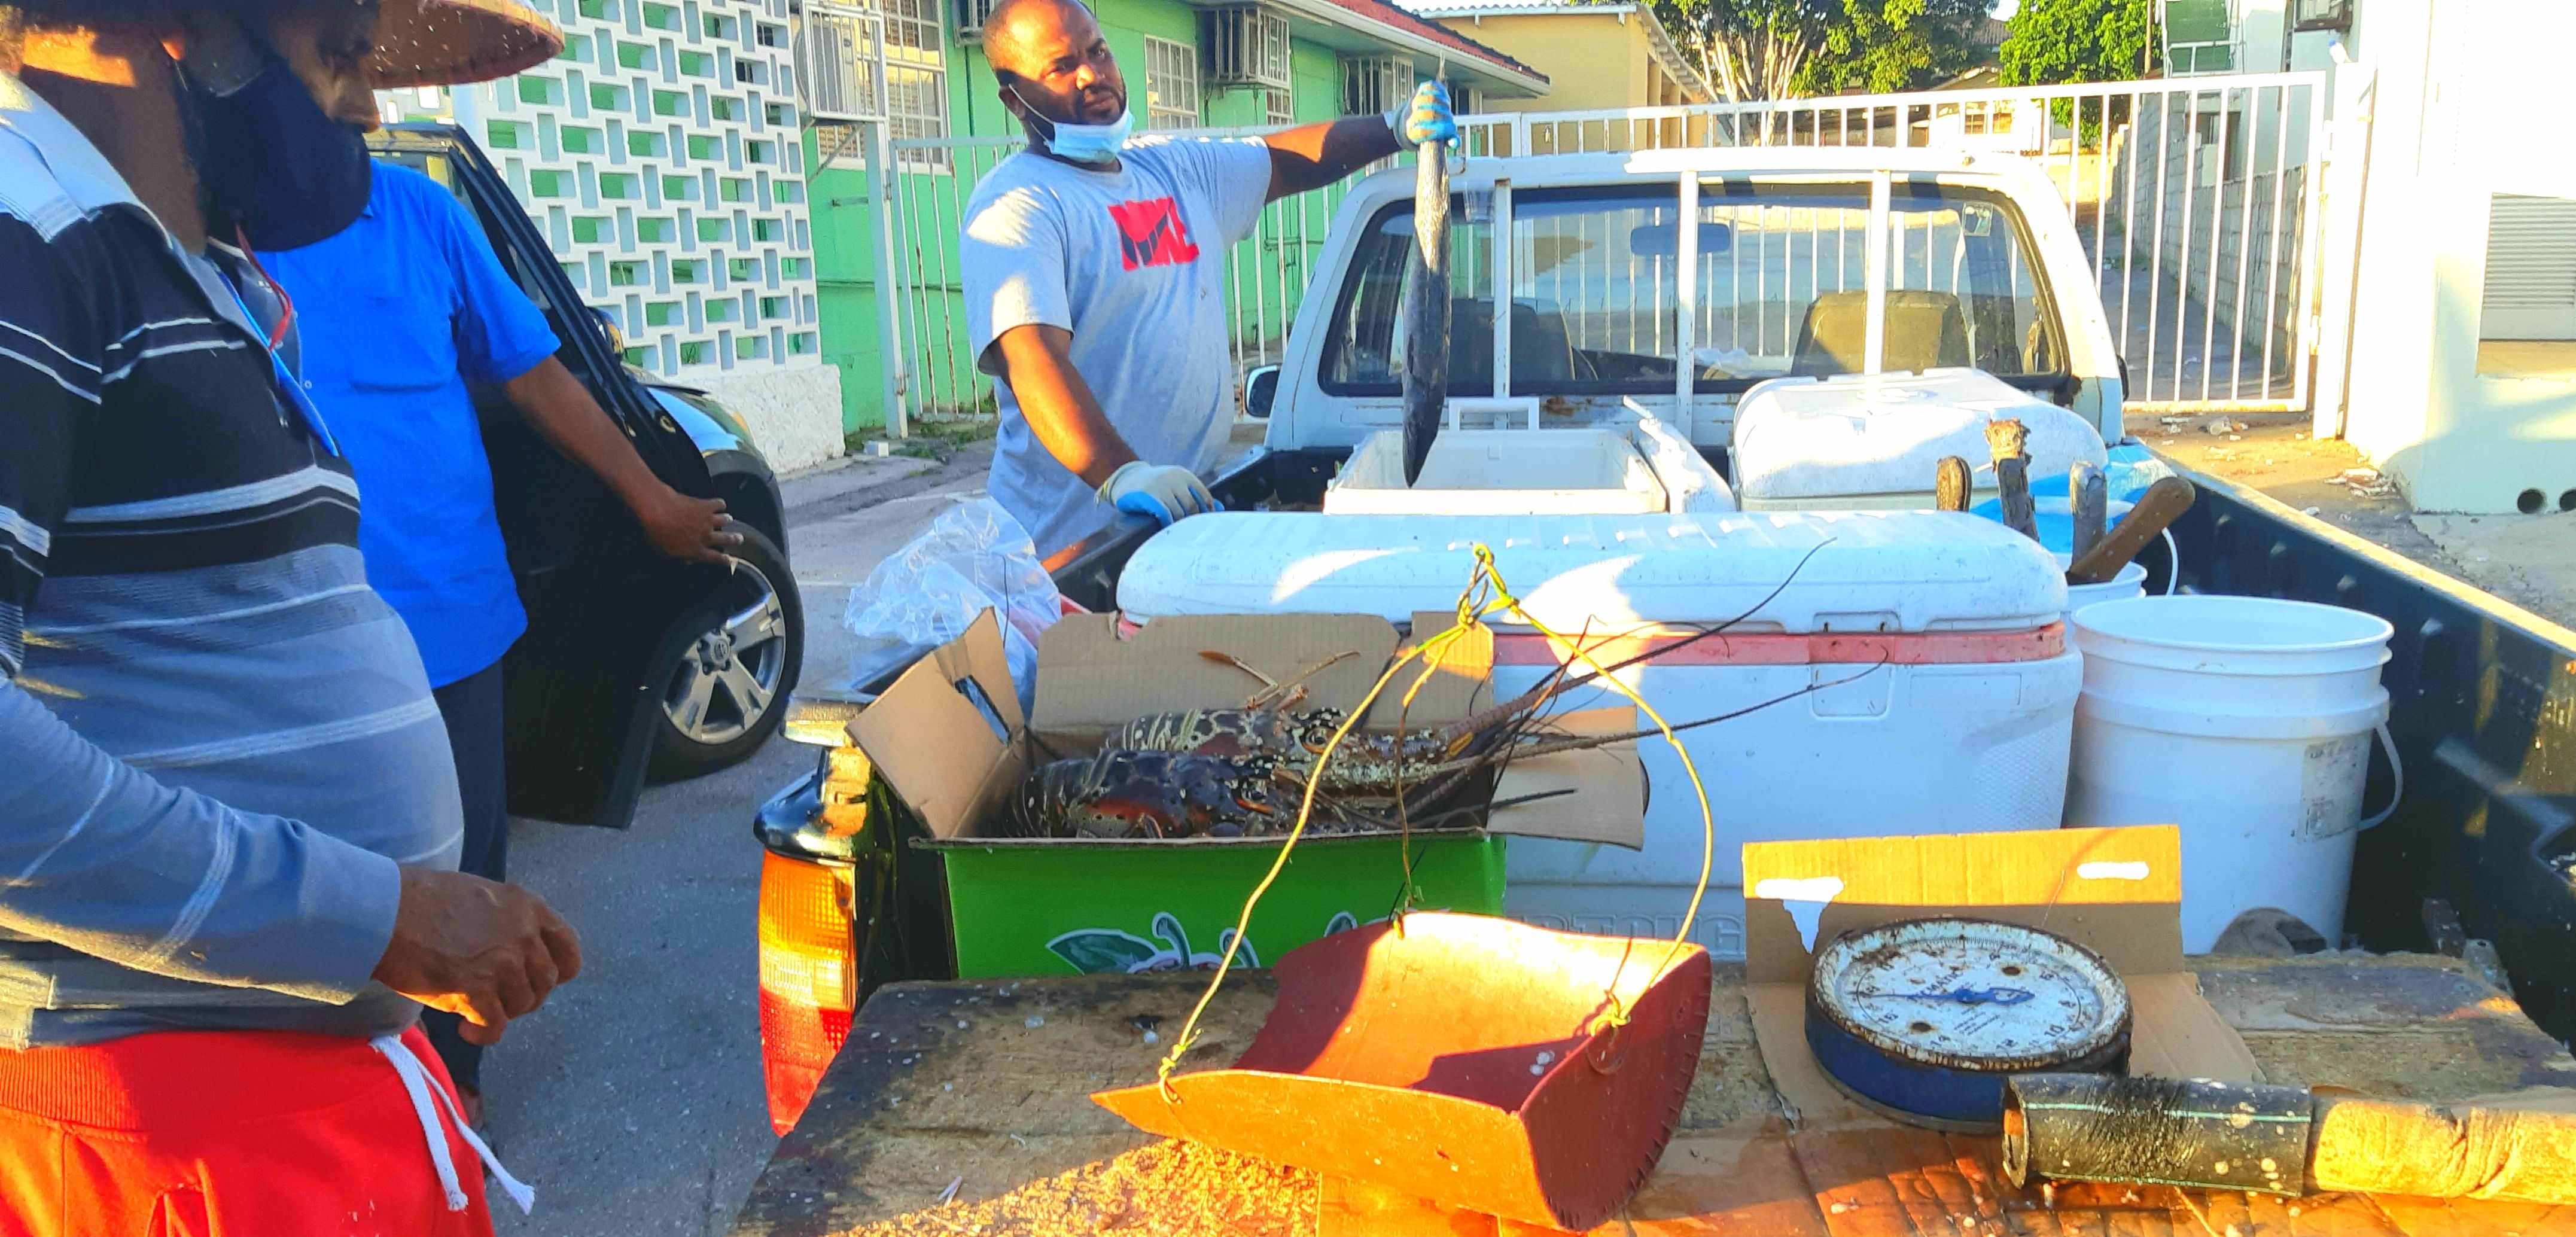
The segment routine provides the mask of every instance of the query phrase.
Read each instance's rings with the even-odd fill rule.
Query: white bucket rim
[[[2145,596],[2097,603],[2083,608],[2068,620],[2086,634],[2148,647],[2206,653],[2309,654],[2343,652],[2378,646],[2382,648],[2394,637],[2394,626],[2379,616],[2350,608],[2283,599],[2216,594],[2180,594],[2168,596]],[[2116,629],[2123,618],[2141,613],[2215,609],[2266,610],[2284,614],[2296,613],[2316,617],[2335,616],[2335,621],[2368,624],[2371,634],[2318,640],[2292,645],[2269,642],[2216,639],[2194,639]]]
[[[2111,581],[2087,584],[2068,583],[2067,587],[2070,595],[2089,590],[2107,590],[2128,587],[2143,587],[2148,575],[2148,570],[2144,564],[2132,561],[2124,565]]]

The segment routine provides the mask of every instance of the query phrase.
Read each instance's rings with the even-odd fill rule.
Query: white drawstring
[[[481,1163],[498,1181],[524,1214],[532,1213],[535,1190],[510,1174],[479,1135],[467,1125],[444,1088],[432,1085],[424,1065],[398,1036],[388,1035],[372,1038],[371,1047],[387,1058],[401,1078],[422,1130],[450,1211],[464,1211],[468,1206],[437,1111],[444,1110],[460,1135],[476,1153]]]

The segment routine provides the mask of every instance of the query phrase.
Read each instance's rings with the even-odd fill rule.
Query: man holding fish
[[[1022,121],[1030,143],[978,183],[960,239],[964,280],[977,366],[997,378],[1002,421],[987,489],[1026,527],[1050,569],[1063,565],[1125,510],[1167,523],[1216,506],[1200,476],[1214,465],[1232,419],[1223,252],[1253,232],[1266,202],[1327,186],[1366,164],[1426,142],[1455,142],[1456,127],[1444,85],[1424,82],[1407,106],[1387,115],[1310,124],[1243,141],[1127,137],[1132,121],[1119,68],[1090,12],[1074,0],[1004,0],[983,29],[1003,106]]]

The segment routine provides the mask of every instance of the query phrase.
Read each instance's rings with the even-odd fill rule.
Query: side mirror
[[[1242,396],[1243,407],[1247,416],[1257,419],[1267,419],[1271,413],[1281,368],[1278,364],[1253,368],[1246,376]]]
[[[626,350],[626,343],[622,330],[615,317],[605,310],[594,306],[589,309],[594,317],[611,352],[622,360]]]

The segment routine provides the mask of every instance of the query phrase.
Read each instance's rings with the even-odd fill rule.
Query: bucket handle
[[[2382,811],[2363,820],[2356,827],[2356,832],[2366,831],[2380,825],[2390,818],[2404,798],[2404,777],[2402,760],[2385,721],[2376,725],[2374,733],[2388,756],[2391,765],[2393,778],[2393,792],[2389,804]]]

